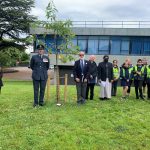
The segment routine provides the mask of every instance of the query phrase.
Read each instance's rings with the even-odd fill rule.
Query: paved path
[[[32,74],[32,70],[27,67],[12,67],[14,68],[10,68],[16,70],[19,72],[9,73],[4,73],[4,78],[7,79],[16,80],[20,80],[31,81],[32,80],[31,76]],[[54,75],[53,71],[51,70],[49,70],[49,75],[50,73],[52,78]]]

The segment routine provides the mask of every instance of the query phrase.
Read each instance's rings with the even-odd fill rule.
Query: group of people
[[[134,67],[131,63],[130,59],[128,57],[125,61],[119,68],[118,64],[118,60],[113,60],[113,63],[109,62],[109,56],[104,54],[103,61],[98,64],[98,67],[95,61],[95,56],[93,55],[90,56],[88,61],[84,59],[85,53],[81,51],[79,54],[79,60],[75,61],[73,72],[74,76],[74,79],[76,83],[77,95],[77,103],[80,104],[84,104],[87,98],[88,99],[93,100],[94,96],[94,87],[97,82],[100,86],[100,99],[103,100],[111,99],[112,96],[116,96],[117,94],[118,81],[120,80],[121,85],[123,88],[122,96],[121,99],[125,99],[130,95],[130,91],[132,83],[134,82],[135,91],[136,97],[136,99],[140,99],[144,100],[145,98],[145,94],[144,96],[146,85],[147,87],[147,98],[150,99],[150,65],[148,65],[146,60],[139,59],[138,58],[137,63]],[[90,90],[90,97],[88,97],[89,93]]]
[[[108,54],[103,56],[103,61],[98,64],[98,67],[95,61],[96,57],[92,54],[89,58],[89,60],[85,60],[85,54],[82,50],[79,53],[79,58],[74,64],[73,73],[77,91],[77,103],[80,104],[84,104],[87,98],[88,99],[93,100],[94,96],[94,88],[97,83],[100,85],[100,99],[103,100],[111,99],[112,96],[116,96],[117,95],[117,91],[118,81],[120,80],[121,81],[121,85],[123,88],[122,97],[120,98],[125,99],[129,96],[132,83],[134,82],[135,91],[136,97],[136,99],[140,99],[144,100],[146,96],[142,93],[145,93],[146,85],[147,87],[147,98],[150,99],[150,65],[148,65],[146,59],[144,62],[142,59],[138,59],[136,64],[134,67],[131,63],[130,59],[126,59],[124,63],[123,63],[121,67],[118,66],[118,61],[113,59],[113,63],[109,62],[109,58]],[[47,72],[49,68],[49,60],[48,56],[44,55],[44,47],[43,45],[39,45],[37,46],[38,54],[33,56],[32,57],[30,63],[30,67],[32,70],[32,74],[34,94],[34,101],[33,106],[35,107],[39,105],[42,106],[44,105],[44,96],[46,84],[48,76]],[[0,71],[0,92],[1,90],[2,85],[3,87],[2,79],[2,75],[3,77],[2,71]]]

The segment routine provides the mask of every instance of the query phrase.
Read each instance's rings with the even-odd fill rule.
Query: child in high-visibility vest
[[[112,87],[111,94],[112,96],[116,96],[117,90],[118,81],[119,77],[119,68],[117,64],[119,62],[117,60],[113,60],[113,78]]]
[[[121,85],[123,88],[122,99],[126,99],[127,97],[127,92],[129,84],[130,76],[129,72],[129,68],[128,63],[124,63],[121,68],[120,73]]]
[[[147,90],[147,99],[149,99],[150,101],[150,66],[149,64],[146,68],[145,73],[146,71],[146,76]]]
[[[132,75],[133,67],[132,62],[131,64],[131,60],[132,59],[128,58],[125,60],[125,64],[127,62],[129,66],[129,73],[130,77],[129,84],[127,92],[127,96],[129,97],[131,89],[131,86],[133,82],[133,76],[130,75]]]
[[[144,100],[142,88],[144,77],[145,79],[145,69],[142,65],[142,61],[143,60],[139,59],[138,58],[137,65],[133,67],[134,82],[136,97],[136,99],[142,98],[140,99]]]

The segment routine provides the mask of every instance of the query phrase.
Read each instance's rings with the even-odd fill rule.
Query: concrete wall
[[[73,32],[77,35],[101,35],[105,36],[108,35],[125,36],[150,36],[150,28],[91,28],[79,27],[76,27],[72,28]],[[46,33],[47,34],[52,34],[54,33],[50,30],[46,30],[43,28],[30,28],[30,34],[42,34]]]
[[[119,66],[122,65],[126,58],[130,58],[132,62],[133,65],[135,65],[138,59],[141,58],[141,59],[145,58],[147,59],[149,64],[150,64],[150,56],[130,56],[116,55],[109,55],[109,59],[110,57],[109,61],[111,62],[115,59],[119,60],[118,61]],[[56,63],[55,56],[56,55],[52,54],[50,56],[50,61],[51,65],[55,65]],[[102,61],[103,61],[103,56],[105,55],[96,55],[96,62],[97,64]],[[65,65],[72,66],[74,65],[74,61],[65,63],[62,63],[60,60],[58,64],[61,65]],[[85,59],[86,59],[88,60],[90,55],[85,55]],[[76,61],[78,58],[78,56],[76,55],[74,57]]]

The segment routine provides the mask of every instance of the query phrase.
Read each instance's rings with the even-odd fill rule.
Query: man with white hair
[[[86,99],[88,99],[89,89],[90,91],[90,100],[93,100],[94,94],[94,87],[96,82],[97,72],[97,64],[95,63],[95,59],[96,59],[95,55],[91,55],[89,58],[89,77],[87,85],[86,94]]]
[[[73,72],[74,75],[74,79],[76,83],[77,95],[77,103],[80,104],[84,104],[85,102],[86,91],[87,83],[89,76],[89,62],[86,60],[84,58],[85,53],[82,51],[80,51],[79,56],[79,60],[75,61]]]

